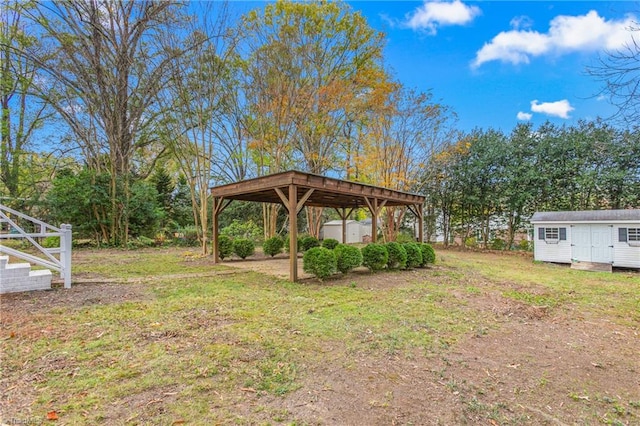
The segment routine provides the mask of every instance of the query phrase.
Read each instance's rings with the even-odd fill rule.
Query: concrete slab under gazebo
[[[213,203],[213,246],[214,262],[219,263],[218,239],[219,235],[218,224],[219,214],[234,200],[281,204],[287,209],[289,221],[290,281],[297,282],[297,214],[306,206],[334,208],[343,220],[343,243],[346,239],[344,223],[353,210],[359,208],[368,208],[372,217],[372,241],[376,241],[377,231],[377,220],[383,207],[388,206],[405,206],[418,218],[418,239],[423,242],[423,205],[426,197],[420,195],[392,190],[386,188],[343,180],[292,170],[211,188]]]

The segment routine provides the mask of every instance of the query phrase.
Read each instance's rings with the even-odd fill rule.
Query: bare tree
[[[640,27],[632,27],[628,29],[631,34],[631,41],[627,42],[622,48],[600,55],[596,64],[587,68],[587,73],[602,82],[603,86],[598,96],[607,96],[610,102],[617,110],[613,117],[627,123],[636,125],[640,118],[640,43],[635,36]]]
[[[62,0],[53,2],[45,1],[36,2],[34,9],[25,9],[24,14],[40,27],[38,35],[55,51],[55,55],[48,57],[35,56],[26,51],[21,52],[47,72],[47,78],[39,85],[41,97],[48,99],[73,132],[89,166],[100,171],[107,170],[111,177],[110,190],[111,207],[110,218],[110,238],[113,244],[125,243],[128,235],[128,219],[131,161],[135,152],[154,142],[153,130],[157,113],[156,96],[169,77],[169,64],[183,53],[188,47],[170,50],[162,48],[162,29],[173,25],[175,31],[182,21],[180,4],[175,2],[95,0],[81,1]]]
[[[194,46],[188,53],[168,64],[171,71],[171,78],[165,90],[161,92],[159,97],[164,112],[162,120],[166,136],[166,142],[170,147],[172,155],[186,179],[189,187],[195,222],[204,255],[207,251],[207,234],[209,223],[209,189],[216,176],[242,177],[233,175],[243,173],[242,151],[238,142],[240,136],[234,114],[227,114],[236,108],[236,93],[229,89],[232,82],[228,80],[233,74],[231,61],[238,35],[227,26],[230,21],[226,3],[206,3],[188,27],[190,43]],[[167,35],[167,39],[174,49],[179,49],[183,41],[180,35]]]

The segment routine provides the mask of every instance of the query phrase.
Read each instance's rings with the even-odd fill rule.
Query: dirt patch
[[[413,357],[397,356],[383,358],[362,354],[332,359],[329,354],[322,365],[311,368],[301,388],[285,398],[275,398],[268,402],[291,413],[291,417],[311,424],[380,425],[403,424],[438,425],[459,424],[544,424],[559,425],[598,421],[623,425],[640,424],[640,362],[637,356],[640,350],[640,340],[637,332],[602,320],[576,320],[564,317],[522,318],[502,313],[503,326],[498,330],[477,334],[431,356],[417,354]]]

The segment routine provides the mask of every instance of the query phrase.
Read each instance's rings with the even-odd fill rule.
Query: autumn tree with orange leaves
[[[250,12],[243,21],[246,34],[253,43],[251,60],[260,64],[261,79],[266,85],[254,89],[267,92],[258,93],[253,106],[256,110],[256,125],[269,131],[257,131],[256,147],[261,149],[259,154],[268,153],[270,172],[276,164],[283,164],[283,158],[274,159],[273,154],[283,155],[296,168],[321,175],[338,166],[346,128],[356,118],[351,113],[353,104],[369,92],[379,75],[384,35],[371,28],[361,14],[353,11],[345,2],[294,2],[280,1],[268,5],[262,10]],[[306,208],[310,235],[319,236],[322,209]],[[282,145],[292,147],[291,152],[274,149]]]

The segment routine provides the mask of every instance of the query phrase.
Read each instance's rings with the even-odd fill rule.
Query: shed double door
[[[606,263],[611,263],[613,259],[612,234],[612,227],[604,225],[576,225],[571,228],[572,259],[583,262]]]

